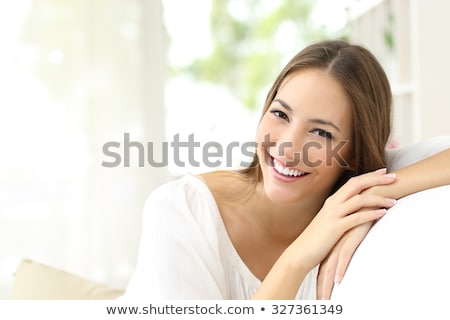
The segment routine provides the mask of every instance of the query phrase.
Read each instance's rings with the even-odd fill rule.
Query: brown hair
[[[327,40],[310,45],[294,56],[282,70],[268,93],[263,110],[263,116],[275,97],[280,86],[287,76],[297,71],[309,68],[316,68],[326,71],[341,83],[351,101],[352,115],[352,171],[347,171],[337,183],[337,187],[343,184],[351,175],[357,175],[386,166],[384,151],[390,134],[391,122],[391,111],[392,95],[388,79],[383,69],[373,54],[362,46],[350,44],[341,40]],[[241,171],[254,182],[261,182],[262,174],[256,152],[253,160],[249,167]]]

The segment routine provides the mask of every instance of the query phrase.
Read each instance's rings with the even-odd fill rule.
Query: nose
[[[277,142],[276,147],[278,148],[277,152],[281,159],[280,160],[284,161],[287,167],[298,167],[302,159],[302,151],[304,142],[304,138],[300,130],[296,130],[287,130]]]

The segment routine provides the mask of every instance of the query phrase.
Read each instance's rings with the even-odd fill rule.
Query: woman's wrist
[[[298,291],[300,286],[309,270],[306,270],[305,265],[299,258],[300,254],[296,255],[294,250],[289,246],[283,253],[274,265],[264,280],[261,286],[253,297],[253,299],[280,299],[287,300],[294,299]]]

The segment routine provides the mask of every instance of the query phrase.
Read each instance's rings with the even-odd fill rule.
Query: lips
[[[271,158],[271,162],[273,166],[274,171],[279,174],[283,176],[292,178],[301,177],[308,175],[309,173],[296,168],[289,168],[284,166],[281,162],[276,159],[272,157]]]

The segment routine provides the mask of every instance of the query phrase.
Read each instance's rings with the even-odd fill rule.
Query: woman
[[[390,131],[391,93],[386,75],[373,55],[364,48],[341,41],[325,41],[307,47],[292,59],[281,72],[269,92],[257,133],[257,150],[252,166],[242,171],[219,171],[196,176],[188,176],[160,187],[150,195],[144,211],[142,236],[136,270],[130,282],[125,297],[179,299],[315,299],[319,264],[323,261],[319,277],[318,298],[328,297],[337,272],[340,279],[353,252],[375,221],[381,218],[399,197],[427,188],[450,183],[450,173],[442,174],[442,169],[450,157],[450,152],[446,151],[395,173],[387,173],[384,152]]]

